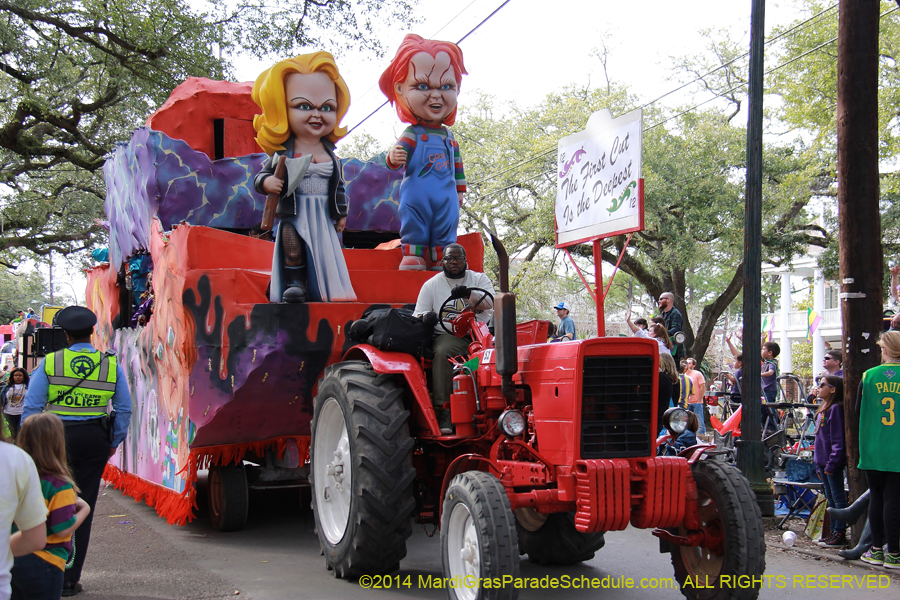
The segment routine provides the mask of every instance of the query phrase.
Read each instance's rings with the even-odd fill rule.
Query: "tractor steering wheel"
[[[474,310],[469,306],[462,312],[457,315],[451,323],[451,327],[448,327],[447,322],[440,317],[457,299],[451,295],[441,306],[438,315],[440,327],[447,333],[461,338],[465,336],[468,332],[464,330],[462,331],[456,331],[459,329],[466,329],[456,327],[457,321],[464,315],[468,313],[474,314]],[[486,298],[490,298],[492,307],[494,298],[490,292],[482,288],[473,287],[469,287],[469,298],[473,292],[479,292],[482,294],[474,306],[479,306]]]

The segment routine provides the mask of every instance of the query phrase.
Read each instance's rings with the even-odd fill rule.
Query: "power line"
[[[434,39],[437,35],[453,22],[473,5],[473,4],[479,0],[472,0],[469,4],[447,22],[439,29],[430,36],[430,39]],[[358,101],[365,97],[373,90],[378,87],[377,82],[359,96]],[[361,121],[357,126],[362,123]]]
[[[703,105],[720,98],[724,95],[740,89],[745,84],[740,84],[727,90],[715,92],[716,95],[681,112],[643,129],[644,132],[651,130],[671,120],[679,117]],[[486,193],[473,200],[477,201],[503,192],[529,182],[541,176],[549,176],[553,175],[553,170],[539,172],[536,174],[503,187]],[[766,76],[834,43],[839,38],[835,37],[799,55],[766,71]],[[556,149],[552,147],[549,152],[544,152],[529,159],[522,161],[515,166],[473,183],[473,185],[479,184],[544,156]],[[665,186],[670,188],[714,173],[714,171],[674,182]],[[882,18],[900,10],[900,5],[882,14]]]
[[[551,147],[549,149],[522,161],[497,173],[491,174],[478,181],[472,182],[472,185],[478,185],[504,174],[526,164],[547,156],[556,151],[557,147]]]
[[[501,188],[486,193],[466,203],[475,202],[495,195],[513,188],[518,187],[533,180],[543,176],[549,176],[553,174],[553,170],[542,171],[524,179]]]
[[[461,44],[462,42],[478,29],[511,1],[512,0],[504,0],[504,2],[493,11],[460,39],[457,43],[457,45]],[[348,130],[348,134],[352,132],[367,120],[373,116],[380,110],[390,102],[386,100],[358,123]]]
[[[469,4],[452,18],[443,26],[429,37],[433,39],[442,31],[460,16],[464,12],[474,4],[478,0],[473,0]]]
[[[704,79],[706,77],[736,62],[749,56],[749,52],[746,52],[694,79],[674,89],[643,105],[642,109],[650,106],[662,99],[686,87]],[[797,25],[766,41],[765,45],[770,45],[785,36],[804,27],[822,15],[836,8],[839,4],[835,4],[830,7],[823,10]]]
[[[643,131],[648,131],[671,120],[679,117],[701,106],[720,98],[725,95],[744,87],[745,83],[741,83],[726,90],[715,92],[715,96],[709,99],[699,103],[675,115],[673,115],[651,126],[645,128]],[[805,57],[828,46],[838,40],[837,35],[829,40],[793,58],[766,71],[763,75],[768,75]],[[882,18],[900,10],[900,7],[889,10],[881,15]]]
[[[676,88],[665,93],[640,107],[642,110],[656,103],[662,99],[685,88],[726,67],[737,61],[749,56],[749,51],[715,68]],[[542,158],[556,151],[557,146],[551,146],[541,151],[537,154],[501,171],[487,175],[479,181],[472,183],[476,185],[488,181],[526,164]],[[769,39],[765,45],[770,45],[786,36],[807,26],[826,13],[836,8],[839,4],[834,4],[792,27]],[[720,94],[713,98],[699,104],[695,108],[707,103],[721,96]],[[651,127],[655,127],[665,122],[665,120]],[[737,88],[723,92],[727,93]],[[684,112],[675,116],[682,116]],[[885,14],[890,14],[893,10]]]

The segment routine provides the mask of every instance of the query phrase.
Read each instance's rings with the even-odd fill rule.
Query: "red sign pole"
[[[597,239],[593,241],[593,253],[595,272],[595,286],[596,292],[595,299],[596,303],[597,325],[597,337],[605,337],[605,327],[604,304],[605,298],[602,275],[602,263],[601,240]]]
[[[595,292],[585,277],[577,263],[573,259],[567,248],[562,248],[562,249],[574,268],[581,279],[585,287],[590,295],[592,300],[596,303],[597,299]]]

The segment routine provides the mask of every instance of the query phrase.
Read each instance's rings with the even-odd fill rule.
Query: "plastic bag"
[[[823,536],[826,514],[827,502],[824,494],[818,494],[816,501],[808,519],[804,532],[810,539],[815,540],[819,539]]]

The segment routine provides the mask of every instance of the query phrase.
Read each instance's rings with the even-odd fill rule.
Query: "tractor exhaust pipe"
[[[490,235],[492,245],[498,257],[499,269],[499,291],[503,293],[509,293],[508,280],[508,272],[509,260],[508,255],[499,239],[498,239],[492,234]]]
[[[497,254],[499,263],[499,284],[500,292],[494,300],[495,340],[496,358],[495,367],[497,372],[501,377],[501,391],[508,404],[514,403],[517,397],[512,377],[517,371],[518,367],[517,358],[517,332],[515,294],[509,293],[508,269],[509,261],[508,255],[500,241],[491,234],[492,245]]]

